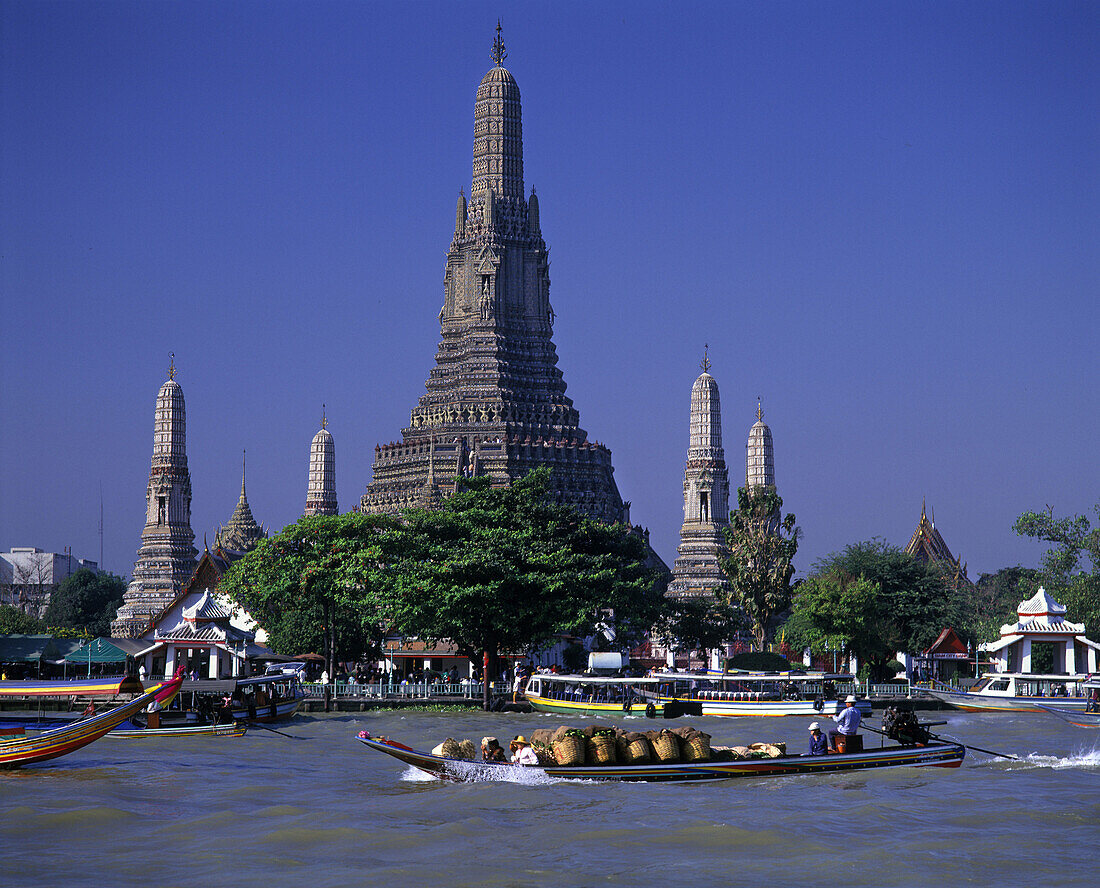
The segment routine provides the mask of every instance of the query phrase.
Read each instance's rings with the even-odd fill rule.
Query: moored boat
[[[247,724],[239,721],[227,724],[182,725],[159,727],[136,727],[128,728],[123,725],[109,732],[106,736],[110,738],[133,739],[196,737],[243,737],[247,730]]]
[[[231,702],[233,719],[256,722],[274,722],[290,719],[297,713],[306,697],[297,673],[285,674],[273,674],[237,679]]]
[[[1100,728],[1100,679],[1090,678],[1081,684],[1081,690],[1086,700],[1084,708],[1067,708],[1054,699],[1048,704],[1038,704],[1039,709],[1077,727],[1088,728]]]
[[[733,717],[758,716],[805,716],[834,715],[844,708],[837,690],[838,683],[851,680],[851,676],[816,673],[769,673],[747,672],[695,674],[661,672],[642,678],[630,678],[559,674],[534,674],[528,680],[525,695],[532,708],[541,711],[578,715],[619,715],[628,714],[670,718],[687,715]],[[864,716],[872,713],[870,700],[860,699],[855,704]]]
[[[358,734],[357,739],[370,749],[386,754],[406,764],[444,780],[460,782],[519,779],[533,775],[559,779],[600,781],[655,782],[678,782],[754,778],[803,776],[850,771],[903,767],[927,767],[958,768],[964,760],[966,749],[960,744],[935,742],[924,746],[888,746],[856,752],[814,756],[786,755],[768,758],[681,763],[584,765],[566,767],[557,765],[515,765],[510,763],[466,761],[416,750],[386,738],[372,738],[367,730]]]
[[[929,690],[930,694],[953,708],[970,712],[1027,712],[1042,713],[1044,705],[1066,710],[1085,712],[1089,699],[1084,690],[1086,675],[1044,675],[1025,673],[992,673],[981,678],[977,684],[967,690],[956,690],[944,687],[934,687]]]
[[[158,691],[149,691],[102,714],[79,720],[71,725],[46,731],[33,737],[22,737],[0,740],[0,768],[13,768],[36,763],[65,755],[96,741],[127,719],[133,716],[154,701]],[[164,686],[174,692],[182,681],[182,676],[178,676]]]

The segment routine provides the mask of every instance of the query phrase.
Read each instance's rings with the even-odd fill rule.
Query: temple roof
[[[922,508],[918,525],[905,549],[906,553],[925,563],[942,564],[949,565],[960,571],[965,575],[966,571],[960,560],[953,555],[935,526],[934,516],[929,520],[924,500],[922,503]]]
[[[227,524],[216,531],[215,538],[215,548],[244,553],[256,547],[259,541],[267,537],[267,533],[254,519],[247,500],[245,484],[245,473],[242,465],[242,484],[238,502]]]

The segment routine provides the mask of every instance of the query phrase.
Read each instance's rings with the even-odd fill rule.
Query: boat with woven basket
[[[644,782],[680,782],[775,777],[810,776],[830,773],[904,767],[959,768],[967,750],[960,743],[936,742],[925,745],[886,746],[853,752],[818,756],[789,755],[779,746],[753,751],[749,747],[718,748],[719,757],[713,749],[706,760],[684,760],[682,743],[680,761],[664,761],[658,746],[670,751],[671,740],[665,740],[650,744],[656,756],[643,763],[590,764],[586,758],[583,764],[562,764],[558,761],[527,765],[459,759],[417,750],[385,737],[374,738],[365,730],[356,736],[365,746],[442,780],[461,782],[526,779],[532,776],[572,780]],[[747,750],[735,756],[733,750]],[[555,741],[555,757],[559,741]]]

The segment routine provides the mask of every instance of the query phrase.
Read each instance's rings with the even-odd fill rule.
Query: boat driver
[[[852,737],[858,734],[858,730],[861,720],[861,713],[855,705],[857,699],[852,695],[848,695],[845,700],[845,708],[833,717],[837,724],[836,730],[829,730],[829,744],[831,748],[837,749],[837,736]]]

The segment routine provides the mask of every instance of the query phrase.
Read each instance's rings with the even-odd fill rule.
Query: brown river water
[[[1020,756],[1018,763],[970,752],[961,769],[910,769],[805,777],[659,785],[536,780],[451,784],[438,781],[362,746],[354,737],[362,729],[426,749],[447,737],[511,736],[563,723],[562,715],[391,712],[305,716],[279,728],[296,739],[253,728],[245,738],[133,740],[105,738],[65,758],[37,767],[0,773],[0,886],[365,886],[732,886],[1096,885],[1100,839],[1100,731],[1074,728],[1046,715],[927,714],[950,722],[937,730],[972,744]],[[806,744],[806,719],[682,718],[727,745],[783,740],[797,752]],[[616,721],[640,730],[668,723],[635,718]]]

